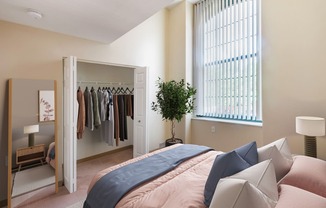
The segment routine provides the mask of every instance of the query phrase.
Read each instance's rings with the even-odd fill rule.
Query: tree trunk
[[[175,139],[175,119],[171,120],[171,133],[172,137],[171,138],[174,143]]]

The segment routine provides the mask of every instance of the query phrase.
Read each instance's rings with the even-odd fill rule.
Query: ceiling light
[[[43,16],[40,12],[30,9],[27,11],[27,14],[34,18],[34,19],[38,20],[42,18]]]

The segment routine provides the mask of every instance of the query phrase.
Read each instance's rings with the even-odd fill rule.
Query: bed
[[[213,162],[217,154],[221,154],[222,152],[210,150],[184,162],[173,170],[149,182],[147,182],[140,186],[135,188],[124,196],[116,205],[116,207],[173,207],[173,204],[181,204],[185,207],[205,207],[202,202],[203,201],[202,194],[204,189],[204,185]],[[133,159],[113,167],[104,170],[98,173],[93,179],[89,187],[88,192],[92,189],[95,183],[106,174],[116,169],[136,162],[171,149],[181,146],[183,144],[177,144],[156,151]],[[181,187],[189,187],[186,189]]]
[[[191,207],[202,208],[206,207],[217,208],[257,208],[266,207],[275,208],[288,207],[291,202],[290,198],[304,199],[303,207],[326,207],[326,196],[318,196],[319,192],[323,194],[326,187],[326,182],[325,178],[314,193],[301,187],[299,192],[292,190],[293,185],[281,183],[287,175],[291,175],[291,168],[294,161],[286,143],[284,138],[257,149],[256,143],[252,142],[226,153],[208,148],[194,156],[188,158],[174,167],[156,176],[142,182],[133,184],[129,189],[124,189],[136,177],[136,173],[126,171],[127,175],[116,175],[112,177],[112,173],[120,171],[127,167],[132,167],[131,170],[139,168],[136,164],[158,155],[169,153],[179,148],[183,148],[188,144],[176,144],[133,159],[101,171],[95,175],[88,188],[88,194],[84,204],[84,208],[116,207],[118,208],[145,207]],[[326,167],[326,162],[317,161],[320,172],[314,173],[322,175]],[[105,177],[112,179],[109,183],[102,182]],[[302,156],[307,160],[319,160],[314,158],[309,158]],[[310,180],[312,176],[305,176]],[[120,187],[125,192],[121,193]],[[198,145],[190,145],[191,148]],[[147,170],[142,167],[138,169]],[[116,194],[114,189],[118,189]],[[311,164],[315,163],[305,162]]]

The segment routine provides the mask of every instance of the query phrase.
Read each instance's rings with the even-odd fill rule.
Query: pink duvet
[[[175,207],[193,207],[195,208],[206,207],[203,203],[204,198],[203,194],[206,181],[212,165],[216,156],[223,152],[210,151],[209,152],[202,154],[183,163],[172,171],[148,183],[142,185],[125,195],[116,206],[118,208],[122,207],[126,208],[137,207],[147,208],[152,207],[164,207],[168,208]],[[174,145],[169,147],[138,157],[99,172],[93,179],[91,183],[88,192],[92,187],[96,181],[108,172],[130,163],[137,161],[154,154],[160,152],[176,147],[178,145]]]

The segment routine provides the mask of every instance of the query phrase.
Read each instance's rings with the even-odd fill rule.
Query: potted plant
[[[185,83],[183,78],[179,83],[174,80],[166,82],[163,82],[161,78],[158,78],[157,84],[158,90],[156,93],[156,97],[157,101],[151,103],[151,109],[158,112],[162,115],[163,120],[167,120],[171,121],[171,135],[172,137],[166,140],[166,146],[168,146],[177,143],[182,143],[182,139],[175,138],[175,121],[180,122],[182,118],[185,114],[193,112],[194,108],[194,100],[195,100],[194,96],[196,93],[196,88],[191,87],[189,83]]]

